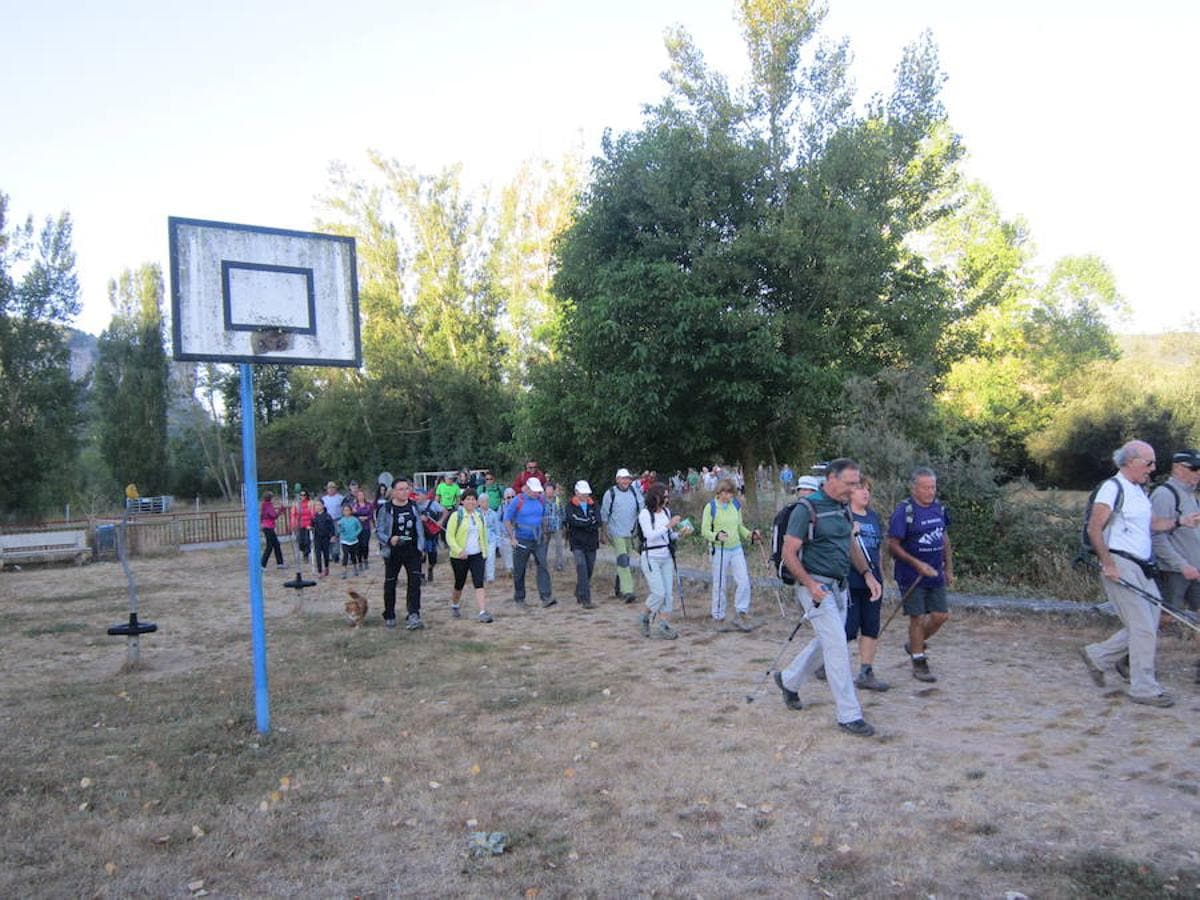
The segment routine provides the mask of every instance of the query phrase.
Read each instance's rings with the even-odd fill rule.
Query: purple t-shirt
[[[934,576],[924,577],[921,583],[922,588],[943,586],[945,582],[944,567],[945,533],[950,524],[949,513],[935,500],[930,506],[922,506],[909,498],[900,503],[892,514],[889,524],[888,537],[899,539],[903,548],[915,558],[935,568],[938,574]],[[920,575],[906,562],[896,558],[894,569],[894,577],[899,588],[904,592]],[[913,521],[906,523],[910,508]]]

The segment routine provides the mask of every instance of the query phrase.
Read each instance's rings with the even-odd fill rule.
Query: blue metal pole
[[[261,541],[257,480],[255,425],[253,390],[253,373],[251,365],[243,363],[240,367],[240,392],[242,417],[243,467],[243,488],[246,522],[247,550],[252,634],[256,719],[258,732],[265,735],[269,730],[269,700],[261,565],[260,561]]]

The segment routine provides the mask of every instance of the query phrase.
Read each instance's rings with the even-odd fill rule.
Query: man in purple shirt
[[[902,595],[918,581],[904,603],[904,613],[909,616],[909,637],[904,649],[912,658],[914,678],[931,683],[937,679],[929,670],[925,644],[949,618],[946,591],[947,585],[953,585],[951,542],[947,531],[950,525],[949,513],[937,500],[937,475],[931,468],[919,467],[913,473],[910,488],[910,497],[901,502],[891,516],[888,532],[888,549],[895,563],[894,576]]]

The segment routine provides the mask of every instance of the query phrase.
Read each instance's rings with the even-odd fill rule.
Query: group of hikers
[[[612,484],[597,498],[587,480],[576,480],[568,497],[530,458],[508,488],[498,484],[492,472],[447,472],[434,487],[422,491],[404,476],[378,486],[373,500],[353,481],[344,495],[332,481],[316,499],[303,492],[290,514],[299,549],[323,577],[340,555],[344,578],[367,569],[373,537],[383,562],[383,620],[386,627],[397,627],[397,584],[405,572],[405,627],[422,630],[421,587],[434,579],[440,544],[448,550],[452,573],[451,616],[461,617],[461,594],[470,578],[479,623],[492,623],[485,584],[495,580],[497,557],[512,577],[514,606],[526,609],[526,572],[532,559],[541,607],[555,606],[550,570],[563,571],[564,550],[574,559],[576,604],[595,609],[591,581],[601,543],[608,542],[615,564],[614,595],[628,605],[637,601],[635,567],[642,573],[647,594],[637,622],[643,636],[669,640],[679,636],[672,622],[679,577],[675,564],[676,541],[697,527],[669,509],[670,495],[706,491],[698,530],[710,553],[711,620],[726,623],[729,587],[734,597],[729,630],[751,631],[748,549],[757,544],[766,561],[766,538],[743,519],[740,478],[724,473],[677,472],[666,483],[650,471],[637,478],[626,468],[617,469]],[[954,581],[950,512],[938,499],[937,473],[924,466],[912,472],[908,493],[884,523],[871,506],[871,484],[854,460],[840,457],[824,465],[822,476],[780,472],[780,482],[790,493],[772,528],[770,559],[780,580],[791,586],[815,636],[784,669],[771,668],[786,707],[801,710],[800,689],[813,678],[826,681],[834,697],[838,727],[868,737],[875,729],[864,719],[857,690],[886,691],[889,687],[873,670],[881,630],[882,550],[886,544],[908,626],[904,647],[915,680],[935,682],[927,644],[949,620],[947,589]],[[1173,701],[1155,680],[1154,657],[1162,596],[1177,608],[1200,608],[1200,450],[1181,450],[1173,456],[1171,478],[1146,496],[1155,456],[1149,445],[1135,440],[1113,454],[1119,472],[1100,486],[1089,509],[1087,530],[1107,596],[1124,627],[1105,642],[1081,649],[1084,661],[1098,685],[1109,668],[1130,680],[1130,700],[1165,707]],[[260,512],[266,542],[261,563],[283,562],[274,527],[281,510],[269,493]],[[858,642],[859,666],[854,674],[847,645]]]

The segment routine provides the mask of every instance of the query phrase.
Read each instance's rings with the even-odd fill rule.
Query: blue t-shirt
[[[940,503],[936,501],[926,507],[917,503],[910,498],[900,503],[892,514],[889,524],[888,537],[900,540],[902,547],[913,557],[935,568],[937,575],[922,578],[921,588],[941,586],[945,584],[944,559],[946,529],[951,525],[948,513]],[[898,558],[895,562],[894,576],[899,588],[904,591],[920,576],[909,564]],[[910,525],[907,521],[910,509],[913,519]]]
[[[523,494],[515,498],[506,509],[504,515],[504,521],[513,523],[517,541],[540,540],[542,533],[543,519],[546,505],[542,499]]]
[[[872,573],[882,584],[881,565],[881,546],[883,539],[882,522],[874,511],[869,508],[865,514],[852,513],[854,520],[859,526],[859,536],[866,551]],[[848,580],[849,587],[857,589],[867,589],[865,577],[851,567]]]

